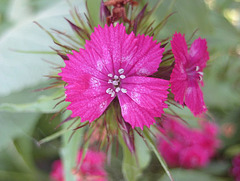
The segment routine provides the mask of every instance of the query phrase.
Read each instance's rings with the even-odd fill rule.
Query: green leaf
[[[0,110],[8,112],[33,112],[48,113],[52,113],[59,112],[63,107],[67,105],[67,103],[66,102],[60,103],[62,104],[56,105],[64,98],[56,100],[56,98],[63,94],[64,90],[61,89],[56,92],[52,94],[47,94],[49,93],[45,92],[41,95],[42,94],[39,94],[35,97],[37,98],[31,101],[22,103],[9,102],[3,103],[0,104]],[[10,99],[14,99],[10,96],[9,97]],[[32,96],[35,94],[33,93],[32,92],[33,95]],[[1,97],[0,99],[1,101]]]
[[[236,144],[236,145],[231,146],[228,148],[227,149],[225,152],[225,154],[229,157],[233,157],[239,154],[240,152],[240,144]]]
[[[52,141],[57,138],[61,136],[67,132],[71,132],[73,131],[68,129],[64,129],[59,131],[55,133],[54,133],[51,135],[44,138],[39,141],[38,142],[39,145],[50,142],[51,141]]]
[[[19,50],[34,51],[52,51],[48,46],[54,46],[54,44],[44,31],[34,24],[33,20],[37,21],[40,24],[45,28],[49,30],[51,28],[57,29],[63,31],[72,32],[64,17],[69,17],[69,10],[70,8],[65,0],[63,0],[57,4],[53,7],[43,12],[38,16],[34,17],[15,27],[3,36],[0,40],[0,63],[1,67],[0,76],[1,77],[0,82],[1,87],[0,92],[0,96],[5,96],[10,94],[13,92],[20,91],[26,88],[35,85],[48,80],[42,76],[49,74],[53,72],[51,65],[42,59],[49,60],[60,65],[64,63],[58,56],[50,54],[38,54],[40,55],[32,54],[20,53],[12,51],[11,49]],[[84,10],[83,1],[79,1],[77,9],[81,12],[85,11]]]
[[[0,177],[2,180],[3,181],[15,181],[26,180],[31,181],[35,179],[36,179],[31,173],[27,173],[21,172],[10,171],[0,170]]]
[[[174,180],[167,165],[157,149],[157,148],[154,142],[148,132],[149,131],[144,128],[143,132],[147,142],[152,149],[154,153],[158,159],[168,177],[168,181],[170,179],[172,181]]]
[[[57,104],[64,99],[64,97],[60,98],[58,97],[64,96],[64,89],[53,89],[41,91],[36,91],[36,90],[45,88],[49,86],[52,81],[49,81],[45,83],[47,84],[41,84],[37,86],[29,88],[19,92],[13,93],[8,96],[0,97],[0,111],[13,112],[31,112],[48,113],[52,113],[59,112],[63,107],[67,105],[66,101],[58,105]],[[60,99],[55,99],[58,98]]]
[[[125,180],[132,181],[136,181],[138,176],[140,176],[141,172],[137,164],[136,160],[135,155],[130,152],[129,149],[123,139],[121,134],[120,132],[118,137],[119,139],[119,143],[121,144],[123,151],[122,171],[125,178]]]
[[[173,169],[175,170],[171,170],[171,172],[174,178],[176,178],[176,181],[208,181],[223,181],[226,180],[218,177],[214,177],[205,173],[199,171],[191,170],[177,169]],[[167,175],[165,175],[158,181],[168,181],[169,179]]]
[[[75,168],[77,167],[76,158],[79,148],[80,145],[83,140],[83,136],[84,128],[83,128],[76,130],[75,134],[72,135],[73,132],[66,132],[62,137],[62,147],[60,151],[62,161],[63,161],[65,177],[65,181],[75,181],[75,178],[73,174],[72,173],[72,169]],[[68,129],[68,127],[73,123],[70,121],[63,124],[64,129]],[[66,118],[69,113],[68,112],[64,114],[63,120]],[[73,124],[72,129],[76,127],[76,125],[74,125]],[[71,136],[71,140],[70,138]]]
[[[232,165],[228,162],[230,161],[224,160],[211,160],[211,161],[208,166],[202,169],[201,171],[208,174],[215,175],[223,175],[223,173],[228,173],[231,166]]]
[[[12,113],[0,112],[0,126],[1,124],[0,131],[0,138],[1,136],[0,149],[1,149],[5,147],[15,138],[21,136],[25,136],[29,137],[28,133],[36,123],[39,117],[39,114],[37,113]]]
[[[138,160],[139,166],[141,170],[145,169],[149,164],[151,159],[151,154],[149,148],[148,148],[143,140],[143,138],[136,134],[135,135],[135,143],[136,153]]]
[[[87,3],[90,16],[92,19],[94,23],[94,26],[98,26],[96,25],[100,24],[100,17],[99,19],[100,13],[100,5],[101,1],[99,0],[100,1],[92,0],[85,0]]]
[[[172,1],[164,1],[162,5],[157,9],[156,15],[158,18],[161,17],[165,17],[167,13],[171,14],[170,13],[175,12],[175,14],[169,18],[168,22],[161,31],[161,32],[158,37],[165,38],[167,37],[165,36],[172,36],[175,31],[179,31],[190,35],[191,34],[198,28],[199,28],[201,32],[207,32],[211,31],[212,27],[212,25],[208,17],[209,17],[209,11],[204,2],[205,1],[194,0],[188,1],[190,0],[183,0],[179,1],[175,0],[170,0]],[[173,7],[169,13],[169,9],[165,7],[171,7],[172,2],[173,3]],[[155,0],[156,3],[157,0]]]

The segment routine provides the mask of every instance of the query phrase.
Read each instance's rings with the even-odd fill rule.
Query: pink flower
[[[182,105],[185,103],[188,108],[192,111],[195,116],[201,114],[207,110],[205,103],[204,104],[203,94],[200,88],[199,83],[203,86],[203,79],[202,81],[203,74],[203,70],[206,66],[206,63],[209,58],[209,55],[207,49],[207,43],[205,39],[200,38],[194,41],[191,46],[189,52],[184,36],[179,33],[175,33],[171,42],[172,50],[174,55],[175,61],[175,65],[173,70],[171,76],[170,80],[172,93],[175,95],[174,99]]]
[[[234,175],[235,181],[240,181],[240,154],[236,156],[235,156],[232,162],[233,165],[232,172],[233,177]]]
[[[61,160],[57,160],[53,162],[52,166],[52,170],[50,174],[50,177],[53,179],[51,180],[58,181],[62,181],[66,180],[64,178],[64,173],[63,166]]]
[[[143,130],[143,126],[149,126],[155,122],[154,117],[160,117],[167,105],[163,102],[167,99],[168,90],[167,92],[169,82],[158,78],[147,77],[155,72],[159,66],[164,49],[151,37],[141,35],[135,36],[134,33],[127,34],[125,28],[122,24],[118,24],[114,27],[114,25],[95,28],[95,32],[91,34],[91,40],[86,42],[85,49],[80,49],[79,52],[73,51],[73,55],[68,54],[69,60],[65,61],[66,65],[59,74],[67,84],[65,88],[66,100],[71,104],[66,108],[72,111],[72,117],[80,116],[82,122],[87,121],[91,122],[100,117],[114,99],[117,97],[121,107],[121,113],[125,121],[129,123],[133,127],[139,127]]]
[[[76,175],[77,181],[107,181],[107,174],[105,170],[104,171],[105,154],[101,152],[97,152],[89,150],[88,150],[81,166],[79,170],[75,170],[74,173]],[[64,174],[63,166],[61,160],[57,160],[53,162],[52,169],[50,176],[52,180],[57,181],[65,181]],[[77,158],[77,163],[81,163],[80,162],[82,155],[82,151],[79,151]]]
[[[212,123],[204,121],[201,122],[201,129],[197,129],[189,128],[185,125],[176,120],[171,119],[167,119],[163,121],[163,126],[160,130],[164,136],[159,137],[158,142],[158,149],[169,166],[172,167],[194,168],[203,167],[207,165],[211,157],[215,154],[216,150],[219,146],[219,141],[217,137],[217,126]]]
[[[206,165],[209,161],[209,155],[207,150],[206,150],[202,147],[195,144],[196,145],[189,146],[182,149],[179,153],[179,165],[180,167],[188,169],[202,167],[206,166]]]

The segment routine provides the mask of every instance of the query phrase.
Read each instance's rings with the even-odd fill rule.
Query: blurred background
[[[56,127],[62,119],[59,115],[50,121],[55,112],[61,108],[53,108],[57,101],[52,99],[56,96],[56,90],[40,91],[33,91],[49,84],[49,80],[43,76],[52,73],[52,66],[46,60],[53,62],[60,63],[61,59],[51,52],[50,46],[54,46],[52,41],[46,33],[32,22],[37,21],[47,29],[55,28],[68,32],[69,28],[63,17],[69,17],[69,4],[63,0],[0,0],[0,126],[0,181],[22,181],[49,180],[49,173],[51,169],[51,164],[54,160],[59,159],[59,151],[61,144],[61,139],[57,138],[43,144],[39,141],[59,131]],[[166,25],[158,36],[159,39],[172,35],[176,30],[186,34],[186,37],[190,37],[194,31],[198,30],[194,37],[200,36],[207,39],[210,57],[204,76],[205,87],[203,88],[206,104],[209,110],[209,117],[220,125],[220,136],[222,143],[217,155],[206,168],[194,170],[175,169],[171,171],[178,181],[198,180],[213,181],[224,181],[233,180],[230,173],[232,157],[240,153],[240,0],[164,0],[159,9],[155,14],[155,18],[161,20],[169,13],[176,12],[168,21]],[[140,180],[169,180],[158,171],[161,168],[153,158]],[[121,160],[116,158],[114,168],[107,168],[110,174],[110,180],[121,180],[122,176],[118,169],[121,167]],[[84,4],[79,0],[77,7],[81,13],[84,9]],[[192,117],[188,112],[184,112],[184,117]],[[148,2],[152,7],[156,0]],[[13,50],[21,50],[21,53]]]

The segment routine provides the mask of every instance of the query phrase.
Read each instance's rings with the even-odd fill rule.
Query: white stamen
[[[203,80],[202,76],[199,76],[199,80],[202,81]]]
[[[118,79],[120,78],[116,75],[114,75],[114,79]]]
[[[115,90],[117,92],[119,92],[121,90],[118,86]]]
[[[123,70],[122,68],[118,70],[119,74],[123,74],[124,72],[124,68]]]
[[[123,88],[121,88],[121,92],[123,93],[127,93],[127,90]]]
[[[196,71],[198,71],[200,69],[199,66],[196,66]]]
[[[113,77],[113,74],[109,73],[111,74],[108,74],[108,77]]]
[[[115,96],[115,92],[114,91],[111,93],[111,97],[114,97]]]
[[[202,72],[198,72],[198,75],[199,73],[202,77],[204,73]]]
[[[110,88],[109,87],[106,91],[106,93],[110,94],[111,91],[112,93],[112,89]]]
[[[108,83],[111,84],[112,82],[111,78],[110,80],[109,78]]]
[[[118,85],[119,81],[113,81],[112,84],[116,86]]]
[[[120,75],[121,80],[122,79],[125,79],[127,77],[124,75]]]

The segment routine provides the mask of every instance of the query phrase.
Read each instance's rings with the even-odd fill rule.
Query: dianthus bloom
[[[232,162],[233,165],[232,172],[233,177],[234,175],[235,181],[240,181],[240,154],[235,157],[234,158]]]
[[[169,119],[163,121],[163,126],[160,130],[166,138],[159,137],[158,144],[158,149],[164,158],[167,163],[170,167],[180,167],[189,169],[190,168],[197,168],[206,166],[210,159],[215,153],[216,149],[219,145],[219,141],[217,138],[217,127],[215,124],[208,122],[201,122],[201,129],[192,129],[175,120]]]
[[[95,30],[91,35],[90,41],[86,41],[85,49],[80,49],[79,53],[73,50],[73,54],[68,54],[69,60],[65,61],[66,66],[62,68],[62,72],[59,74],[67,84],[65,88],[66,100],[71,104],[66,108],[72,111],[72,117],[80,116],[82,122],[87,121],[91,122],[100,117],[112,101],[117,97],[121,107],[121,112],[123,119],[133,127],[139,127],[143,130],[143,126],[149,126],[155,122],[154,117],[160,117],[167,105],[163,102],[167,99],[168,90],[167,92],[169,82],[158,78],[147,77],[157,71],[161,60],[164,49],[151,37],[143,35],[136,36],[133,32],[127,35],[125,28],[121,23],[115,26],[111,25],[103,28],[99,26]]]
[[[101,152],[97,152],[89,150],[88,150],[81,166],[79,170],[78,171],[74,171],[75,176],[76,174],[77,181],[107,181],[107,174],[105,170],[104,171],[105,154]],[[61,161],[62,160],[57,160],[53,163],[52,168],[51,175],[50,175],[52,180],[55,181],[65,181],[64,174],[63,165]],[[81,159],[82,155],[82,151],[79,151],[77,158],[77,163],[79,163]]]
[[[175,33],[171,42],[172,50],[175,60],[175,65],[173,70],[171,76],[170,80],[172,93],[175,95],[174,99],[180,103],[181,105],[185,104],[191,110],[195,116],[200,114],[206,111],[207,109],[203,98],[203,94],[200,88],[199,83],[204,84],[202,79],[203,75],[203,70],[206,66],[206,63],[209,58],[209,55],[207,49],[207,43],[205,39],[200,38],[194,41],[191,46],[188,52],[188,47],[186,42],[184,36],[179,33]]]

